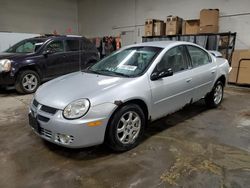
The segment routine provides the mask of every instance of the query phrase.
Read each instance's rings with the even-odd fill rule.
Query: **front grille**
[[[37,115],[37,119],[44,122],[48,122],[50,119],[41,115]]]
[[[36,109],[49,114],[54,115],[58,110],[58,109],[44,105],[40,104],[35,98],[33,101],[33,105],[35,108]]]
[[[53,114],[54,115],[57,111],[57,109],[43,105],[42,106],[40,110],[45,112],[48,113]]]
[[[49,130],[45,129],[41,127],[40,134],[50,139],[52,138],[52,132]]]
[[[36,107],[37,107],[39,103],[38,102],[38,101],[34,99],[33,101],[33,105]]]

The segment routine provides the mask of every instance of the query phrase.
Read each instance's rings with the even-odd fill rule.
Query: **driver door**
[[[56,41],[52,41],[48,44],[47,45],[44,51],[48,51],[50,53],[47,53],[44,57],[46,68],[45,72],[46,76],[46,78],[51,78],[56,77],[60,75],[66,74],[66,68],[67,60],[64,49],[64,44],[62,40],[54,40]]]
[[[191,86],[192,79],[189,68],[190,68],[189,62],[187,56],[186,50],[184,46],[176,46],[167,51],[161,60],[156,66],[153,72],[160,72],[164,70],[172,69],[174,75],[154,80],[155,81],[150,80],[151,91],[152,95],[152,119],[157,119],[162,117],[170,113],[172,113],[180,109],[184,106],[191,101],[192,97],[192,84]]]

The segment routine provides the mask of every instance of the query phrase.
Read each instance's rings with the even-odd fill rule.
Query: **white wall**
[[[104,0],[106,1],[98,0],[79,0],[78,3],[79,33],[86,36],[91,37],[110,35],[117,35],[122,31],[134,31],[134,42],[141,42],[141,37],[144,33],[144,29],[143,25],[146,18],[156,18],[165,20],[167,15],[177,15],[185,19],[190,19],[199,18],[199,13],[202,8],[220,8],[220,16],[242,13],[246,13],[250,12],[250,0],[170,0]],[[229,32],[227,31],[237,32],[236,48],[250,48],[250,39],[249,35],[250,31],[250,15],[245,16],[225,17],[220,17],[220,32]],[[114,29],[118,27],[124,27],[119,29]],[[135,26],[133,27],[127,27],[129,26]]]
[[[69,28],[72,30],[72,34],[78,34],[77,0],[19,0],[0,0],[0,31],[6,31],[22,33],[51,33],[55,30],[60,34],[65,34]]]
[[[0,52],[2,52],[9,48],[11,46],[24,39],[35,37],[40,35],[38,34],[21,33],[12,33],[4,32],[0,32]]]

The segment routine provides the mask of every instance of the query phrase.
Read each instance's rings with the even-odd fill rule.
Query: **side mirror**
[[[161,78],[168,77],[173,75],[173,72],[171,68],[167,69],[169,70],[164,70],[159,72],[155,72],[151,74],[151,79],[152,81],[157,80]]]
[[[52,50],[48,49],[42,52],[44,53],[41,53],[45,56],[49,55],[47,54],[52,54],[54,52]]]

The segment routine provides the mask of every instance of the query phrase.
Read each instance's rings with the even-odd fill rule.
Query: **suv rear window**
[[[80,43],[79,45],[80,40],[66,40],[66,51],[79,51]]]

